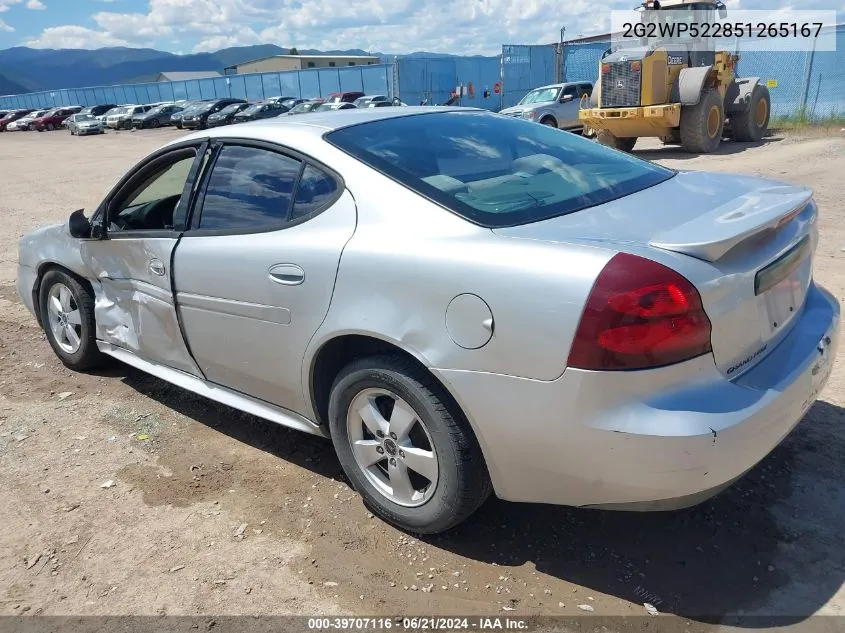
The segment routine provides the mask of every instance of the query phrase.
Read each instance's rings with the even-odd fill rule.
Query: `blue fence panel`
[[[837,29],[836,51],[822,51],[815,54],[812,60],[806,92],[806,115],[812,120],[818,120],[830,117],[845,117],[845,25],[840,25]]]
[[[187,100],[187,90],[184,81],[179,81],[175,82],[171,82],[170,85],[172,92],[172,98],[174,101]]]
[[[202,99],[211,99],[216,97],[216,92],[214,83],[213,79],[201,79],[197,81],[197,88]]]
[[[401,57],[396,60],[398,67],[399,84],[397,96],[404,102],[410,105],[417,105],[427,98],[426,82],[427,74],[427,60],[422,58],[409,58]]]
[[[469,94],[461,99],[459,103],[464,106],[479,107],[498,112],[500,108],[500,96],[495,94],[493,90],[496,83],[500,81],[501,71],[501,61],[499,57],[492,58],[482,57],[454,57],[456,78],[456,85],[467,86]],[[488,97],[484,96],[485,91],[488,92]]]
[[[344,92],[351,92],[360,91],[364,92],[363,72],[363,68],[351,68],[347,67],[338,69],[339,91]],[[386,94],[383,86],[381,93]]]
[[[317,69],[320,86],[320,96],[325,97],[332,93],[340,91],[340,85],[338,72],[336,68]]]
[[[279,90],[282,95],[290,95],[298,98],[302,98],[302,94],[300,84],[301,73],[295,71],[293,72],[282,72],[278,74],[280,87]]]
[[[320,76],[316,70],[307,70],[298,73],[301,87],[301,98],[308,99],[321,96],[320,81]]]
[[[230,93],[233,98],[246,99],[245,76],[241,75],[229,76],[229,87]]]
[[[279,96],[289,96],[281,92],[279,77],[278,73],[262,73],[260,76],[262,84],[262,91],[265,96],[265,98]]]
[[[503,45],[502,64],[503,87],[502,92],[502,107],[509,107],[517,103],[531,89],[555,82],[556,74],[556,51],[552,45],[527,46],[523,45]]]
[[[246,99],[250,101],[256,101],[264,99],[264,92],[260,74],[250,74],[244,76],[244,80],[246,96]]]
[[[215,94],[218,98],[227,98],[231,96],[229,84],[226,77],[222,77],[213,79]]]

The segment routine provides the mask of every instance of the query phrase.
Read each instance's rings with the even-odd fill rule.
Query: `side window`
[[[585,94],[589,96],[592,94],[592,90],[593,88],[592,84],[581,84],[579,87],[581,95]]]
[[[285,223],[289,219],[293,193],[301,165],[298,160],[264,149],[231,145],[222,148],[210,174],[200,213],[199,230],[220,230],[259,229]]]
[[[562,96],[570,95],[574,97],[579,96],[578,89],[577,85],[570,85],[565,87]]]
[[[291,218],[293,220],[309,215],[317,210],[336,194],[338,185],[335,179],[312,165],[307,165],[303,171],[296,191],[295,202]]]
[[[177,153],[172,162],[166,162],[147,176],[108,212],[108,231],[115,232],[137,230],[163,230],[172,228],[174,224],[174,213],[180,200],[192,166],[195,160],[195,151],[188,150]]]

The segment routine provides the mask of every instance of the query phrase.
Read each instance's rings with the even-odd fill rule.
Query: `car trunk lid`
[[[753,177],[710,173],[679,172],[676,176],[656,186],[618,200],[560,217],[493,231],[501,236],[587,244],[654,257],[688,275],[697,287],[713,327],[712,344],[717,367],[728,377],[737,377],[763,359],[790,330],[802,306],[812,278],[813,257],[818,237],[815,206],[811,190]]]

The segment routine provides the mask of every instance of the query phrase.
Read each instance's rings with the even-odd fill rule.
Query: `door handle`
[[[150,272],[158,276],[164,276],[166,271],[164,265],[161,261],[157,259],[152,259],[149,264],[149,268]]]
[[[292,264],[280,264],[272,267],[269,271],[269,277],[271,281],[278,284],[294,286],[303,283],[305,275],[304,270],[299,266]]]

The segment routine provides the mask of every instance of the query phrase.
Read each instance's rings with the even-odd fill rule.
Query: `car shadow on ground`
[[[825,605],[845,583],[845,550],[840,528],[845,524],[845,485],[840,477],[845,446],[839,430],[845,422],[845,408],[818,401],[802,422],[778,448],[737,483],[713,499],[690,509],[661,513],[630,513],[505,503],[494,498],[465,524],[452,532],[424,540],[467,557],[504,566],[533,562],[538,571],[636,603],[651,603],[661,611],[705,623],[728,623],[752,629],[801,623]]]
[[[510,567],[533,563],[538,572],[637,604],[650,603],[662,611],[707,624],[726,623],[748,628],[765,628],[802,622],[826,604],[845,582],[845,544],[840,529],[845,523],[845,485],[842,478],[845,435],[837,431],[845,425],[845,408],[818,401],[804,420],[773,453],[737,483],[713,499],[691,509],[659,513],[630,513],[511,503],[492,498],[466,522],[446,534],[420,537],[432,546],[484,563]],[[330,441],[285,428],[197,396],[148,375],[123,366],[121,379],[130,387],[172,409],[234,439],[328,478],[346,481]],[[823,526],[824,533],[815,532],[815,525]],[[117,367],[107,375],[121,375]]]
[[[667,159],[688,160],[703,156],[702,154],[685,152],[677,145],[668,145],[655,147],[641,148],[635,146],[633,154],[641,158],[650,160]],[[725,139],[717,150],[707,156],[724,156],[741,153],[750,150],[784,141],[784,136],[770,136],[759,142],[736,142]]]

